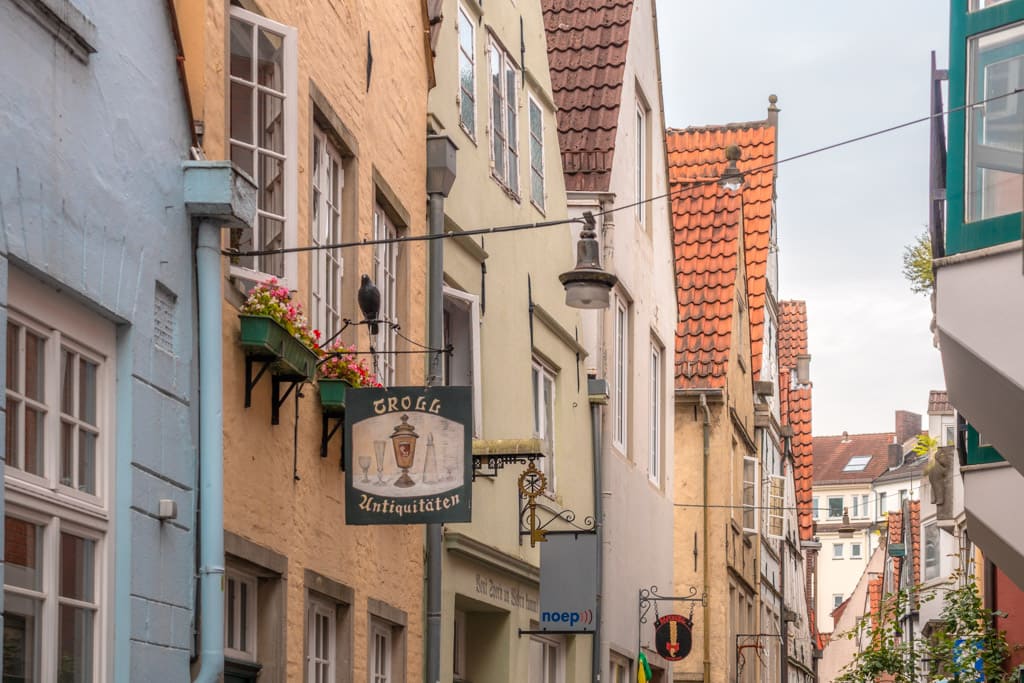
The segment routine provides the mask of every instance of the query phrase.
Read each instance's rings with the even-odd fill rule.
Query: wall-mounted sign
[[[592,533],[548,535],[541,548],[540,583],[540,630],[567,631],[594,633],[596,626],[596,605],[597,583],[596,578],[597,550],[596,535]]]
[[[344,431],[345,454],[346,523],[363,525],[471,522],[471,492],[472,470],[471,444],[472,426],[472,396],[470,387],[394,387],[353,389],[347,392]]]
[[[692,645],[692,621],[683,615],[670,614],[658,618],[655,622],[655,644],[657,652],[665,659],[671,661],[677,661],[686,657],[690,652]]]

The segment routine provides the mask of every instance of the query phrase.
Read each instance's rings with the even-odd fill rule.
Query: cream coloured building
[[[561,683],[591,681],[592,635],[520,633],[540,630],[539,587],[540,549],[522,534],[521,499],[517,483],[526,463],[512,462],[499,469],[497,455],[517,452],[544,455],[535,462],[546,478],[547,492],[539,497],[541,524],[558,511],[572,510],[580,524],[594,512],[590,407],[586,371],[588,361],[579,312],[567,307],[558,275],[575,265],[574,235],[569,225],[446,241],[444,249],[445,341],[454,348],[445,381],[474,387],[476,453],[484,459],[474,483],[473,523],[445,525],[443,537],[441,681]],[[457,148],[457,178],[444,206],[445,229],[453,231],[566,219],[567,211],[541,3],[443,0],[436,49],[438,84],[429,99],[429,129],[449,137]]]

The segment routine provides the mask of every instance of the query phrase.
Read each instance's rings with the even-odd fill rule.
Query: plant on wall
[[[310,329],[302,308],[301,304],[292,300],[291,293],[286,287],[281,286],[276,278],[272,277],[266,281],[259,283],[250,290],[247,298],[240,309],[243,314],[268,317],[274,320],[287,330],[290,334],[316,353],[320,354],[319,341],[321,334],[319,330]]]
[[[932,249],[930,235],[926,231],[916,237],[912,243],[904,248],[902,273],[909,282],[912,292],[930,295],[934,289],[935,281],[932,259]]]
[[[852,630],[839,636],[864,644],[837,679],[837,683],[861,683],[886,677],[896,683],[917,683],[923,679],[933,683],[957,680],[984,680],[990,683],[1008,683],[1015,679],[1001,668],[1010,652],[1004,633],[995,628],[994,616],[1007,616],[984,607],[973,575],[956,572],[947,583],[929,588],[918,585],[889,594],[882,599],[877,613],[864,615]],[[908,613],[911,605],[927,602],[934,599],[942,599],[942,607],[938,624],[928,640],[910,638],[904,633],[901,621]]]
[[[353,388],[366,387],[380,387],[381,385],[374,374],[366,364],[365,360],[357,359],[355,352],[355,347],[347,347],[339,342],[335,342],[322,350],[326,356],[319,366],[319,376],[324,379],[334,379],[341,380]]]

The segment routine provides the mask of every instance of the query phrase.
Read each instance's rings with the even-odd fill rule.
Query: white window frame
[[[6,585],[3,590],[10,595],[26,595],[44,599],[38,630],[44,636],[35,644],[41,681],[56,680],[58,640],[51,635],[58,633],[59,605],[66,605],[93,610],[92,681],[109,680],[112,670],[114,559],[116,536],[110,525],[110,503],[114,497],[113,484],[115,444],[116,332],[113,325],[72,302],[31,277],[12,267],[8,279],[8,321],[44,336],[43,361],[44,372],[42,404],[47,405],[43,420],[43,476],[33,475],[10,466],[4,467],[5,514],[43,527],[42,591],[37,592]],[[96,375],[96,426],[99,431],[95,448],[95,496],[60,483],[61,405],[61,351],[66,346],[98,363]],[[62,532],[93,541],[93,601],[87,602],[60,596],[60,539]]]
[[[307,670],[306,679],[307,683],[332,683],[336,680],[337,662],[337,605],[320,598],[309,596],[306,636]],[[327,651],[323,653],[318,653],[317,648],[323,635],[317,631],[322,623],[326,623],[328,632],[326,637]],[[320,670],[321,676],[317,676],[319,666],[323,666]]]
[[[458,37],[458,76],[459,90],[457,96],[457,103],[459,110],[459,122],[462,129],[474,142],[476,137],[477,102],[476,93],[476,30],[473,15],[464,8],[460,2],[458,9],[458,21],[457,25]],[[463,67],[467,62],[472,76],[471,92],[467,93],[463,87],[462,78]],[[465,121],[462,107],[467,95],[472,107],[472,121]],[[471,51],[467,53],[463,47],[463,40],[462,31],[468,29],[470,37]]]
[[[827,515],[828,519],[841,519],[845,508],[845,501],[844,496],[840,495],[841,496],[827,496]],[[832,514],[832,501],[839,500],[840,502],[838,514]]]
[[[936,523],[931,523],[924,526],[922,545],[922,554],[923,560],[921,564],[922,577],[922,581],[928,581],[938,578],[941,574],[941,537],[939,528]],[[934,556],[930,558],[929,553],[929,537],[932,536],[932,541]]]
[[[230,37],[226,57],[229,82],[252,86],[254,101],[260,91],[270,92],[283,97],[282,114],[284,118],[283,131],[283,154],[258,147],[259,133],[258,104],[252,109],[252,143],[244,142],[232,136],[228,122],[228,147],[237,146],[253,152],[253,179],[259,189],[262,180],[259,176],[259,154],[263,153],[283,160],[284,189],[283,206],[285,215],[276,217],[283,221],[283,248],[298,247],[298,205],[297,74],[297,29],[274,21],[255,13],[232,5],[229,9],[229,19],[237,19],[254,25],[257,30],[253,31],[253,69],[255,73],[258,28],[280,35],[283,40],[284,61],[282,76],[284,89],[280,92],[230,74]],[[298,261],[295,252],[282,255],[283,273],[276,276],[284,286],[294,289],[298,282]],[[260,270],[258,266],[253,268],[232,264],[230,270],[232,275],[248,281],[263,281],[274,275]],[[265,216],[275,217],[259,207],[252,230],[252,249],[262,249],[260,234],[260,219]],[[229,87],[226,102],[229,113],[231,108]]]
[[[467,620],[466,613],[461,610],[455,610],[453,622],[453,678],[456,683],[464,681],[467,675],[466,664],[466,646],[467,640],[466,636]]]
[[[615,299],[615,314],[613,324],[613,402],[612,411],[613,443],[623,454],[627,454],[629,381],[630,377],[629,362],[630,324],[630,304],[618,295]]]
[[[374,620],[371,623],[371,629],[368,667],[369,683],[393,683],[393,629],[387,624]],[[383,645],[383,656],[378,648]]]
[[[647,163],[647,132],[648,110],[639,97],[636,104],[636,151],[636,169],[635,186],[636,198],[635,202],[637,222],[643,227],[645,221],[647,203],[643,201],[647,198],[649,181],[646,167]]]
[[[467,310],[469,339],[471,356],[470,364],[471,384],[473,399],[473,436],[479,438],[482,433],[482,381],[480,347],[480,327],[479,296],[450,287],[443,286],[443,297],[451,300]],[[453,353],[460,353],[459,349],[454,349]],[[446,365],[451,360],[446,358]]]
[[[851,542],[850,557],[852,559],[863,559],[863,548],[861,542]]]
[[[663,372],[661,347],[656,343],[652,342],[650,360],[650,435],[648,470],[649,479],[657,486],[661,487],[662,467],[662,443],[663,439],[662,430],[663,417],[662,396]]]
[[[877,516],[881,517],[888,512],[888,508],[886,499],[887,497],[887,492],[883,491],[878,491],[876,498],[878,514]]]
[[[565,649],[561,640],[532,635],[531,639],[530,658],[534,657],[532,644],[537,643],[542,646],[542,681],[531,680],[527,683],[564,683],[565,677]],[[551,657],[555,659],[555,680],[550,680],[547,674]]]
[[[844,543],[833,543],[832,546],[833,552],[832,559],[844,559]]]
[[[374,282],[381,294],[380,321],[377,339],[372,341],[378,354],[375,359],[378,379],[385,387],[395,386],[397,378],[397,343],[398,307],[397,303],[398,285],[398,242],[376,244],[373,251],[374,257]],[[374,206],[373,221],[373,236],[375,240],[398,238],[398,228],[379,203]]]
[[[785,480],[783,476],[773,474],[767,477],[767,506],[766,533],[770,538],[777,539],[783,538],[784,532],[785,497]]]
[[[537,99],[530,94],[528,98],[528,132],[530,148],[529,162],[530,166],[530,200],[542,212],[545,208],[545,196],[546,192],[545,177],[544,138],[545,133],[544,116],[544,111]],[[534,176],[539,177],[540,184],[538,197],[534,183]],[[539,135],[534,134],[534,123],[535,117],[539,124]],[[534,165],[535,147],[536,155],[539,159],[539,167]]]
[[[759,508],[758,500],[760,491],[758,472],[758,464],[756,456],[746,455],[743,458],[743,468],[742,472],[743,484],[741,503],[742,503],[742,527],[745,534],[756,534],[758,530]]]
[[[519,143],[518,89],[517,82],[518,66],[493,36],[489,39],[488,71],[490,119],[489,123],[490,135],[490,153],[492,176],[518,200],[519,194]],[[495,92],[494,82],[495,68],[500,75],[498,92]],[[495,147],[500,143],[502,151],[500,160],[495,153]],[[495,111],[500,110],[500,118],[496,118]],[[511,85],[512,92],[508,92]]]
[[[866,518],[870,517],[869,500],[869,496],[866,494],[861,494],[862,518]]]
[[[314,124],[313,137],[314,142],[311,178],[312,189],[310,219],[310,239],[313,246],[342,243],[343,220],[344,158],[323,129]],[[340,329],[343,316],[342,309],[342,287],[344,275],[344,258],[339,248],[314,250],[311,258],[310,279],[310,310],[312,327],[322,332],[322,340],[330,339]],[[332,282],[331,271],[337,271],[337,280]]]
[[[843,594],[833,594],[833,611],[839,607],[844,600]]]
[[[852,512],[851,517],[856,518],[860,517],[859,500],[860,500],[858,495],[852,495]]]
[[[819,506],[820,502],[820,497],[815,495],[812,499],[812,518],[817,521],[820,517],[820,510]]]
[[[258,639],[258,600],[258,579],[254,576],[229,566],[225,572],[224,597],[225,604],[224,631],[225,655],[236,660],[254,663],[258,661],[257,643]],[[245,626],[248,640],[244,650],[240,641],[239,631],[234,634],[229,633],[229,621],[233,620],[236,628],[242,624],[243,601],[245,604]],[[236,586],[236,597],[234,609],[228,603],[232,583]],[[247,589],[244,602],[241,597],[241,585]],[[228,611],[235,613],[229,617]]]
[[[540,467],[547,478],[547,493],[552,494],[556,490],[555,445],[555,407],[557,403],[557,388],[556,373],[546,364],[534,357],[531,372],[531,385],[533,393],[534,411],[534,436],[547,444],[547,452],[542,460]],[[550,406],[544,399],[545,384],[550,384]]]

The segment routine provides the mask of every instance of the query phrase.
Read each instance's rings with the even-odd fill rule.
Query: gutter
[[[710,573],[708,545],[709,533],[709,515],[708,498],[709,476],[708,470],[710,453],[710,429],[711,417],[706,395],[702,392],[699,397],[699,404],[704,414],[703,427],[703,461],[702,474],[703,496],[703,578],[704,590],[706,598],[703,602],[703,677],[704,683],[710,683],[711,679],[709,609],[709,605],[711,601],[709,577]]]
[[[600,683],[603,657],[603,650],[601,639],[603,580],[603,558],[604,554],[603,539],[603,482],[602,455],[603,451],[602,434],[602,405],[607,404],[609,397],[607,381],[588,377],[588,392],[591,409],[591,428],[593,459],[593,486],[595,531],[597,544],[596,573],[597,593],[595,603],[595,626],[593,638],[592,661],[592,676],[595,683]]]
[[[215,683],[220,680],[224,665],[224,576],[225,570],[223,502],[223,364],[221,266],[221,228],[251,225],[255,217],[257,202],[256,185],[246,176],[236,171],[230,161],[189,161],[184,163],[184,200],[190,217],[198,220],[196,244],[196,266],[199,336],[198,347],[199,371],[199,468],[198,477],[199,505],[197,527],[199,547],[200,618],[196,622],[200,632],[200,668],[194,683]]]

